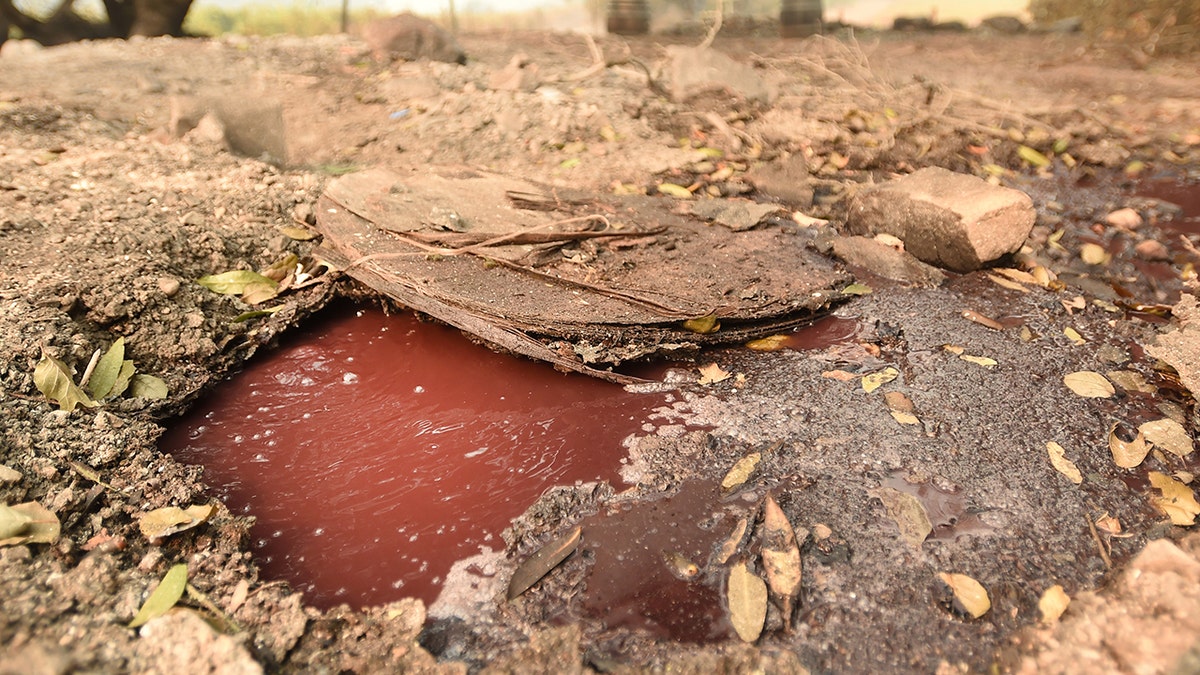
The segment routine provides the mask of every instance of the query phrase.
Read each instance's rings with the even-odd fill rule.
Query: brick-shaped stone
[[[1031,198],[1021,191],[992,185],[979,178],[938,168],[925,168],[903,178],[863,190],[851,200],[847,229],[849,233],[869,236],[880,233],[892,234],[905,242],[905,249],[923,262],[959,272],[975,270],[987,263],[1019,249],[1031,231],[1036,217]]]

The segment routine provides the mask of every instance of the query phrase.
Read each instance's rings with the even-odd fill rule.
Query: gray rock
[[[909,284],[924,286],[939,286],[945,279],[945,274],[935,267],[923,263],[907,252],[898,249],[870,238],[856,236],[852,237],[835,237],[832,242],[832,252],[847,264],[865,269],[872,273],[885,278]]]
[[[960,272],[978,269],[986,263],[1018,250],[1030,233],[1036,218],[1031,199],[1021,191],[992,185],[979,178],[938,168],[926,168],[894,181],[863,190],[851,200],[847,226],[847,233],[870,236],[880,233],[892,234],[904,241],[906,250],[923,262]]]
[[[369,22],[361,29],[362,37],[378,60],[404,59],[409,61],[428,60],[464,64],[467,57],[452,34],[430,21],[409,12],[405,12],[394,16]]]

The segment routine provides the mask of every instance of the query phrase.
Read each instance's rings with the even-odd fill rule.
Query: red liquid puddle
[[[823,350],[836,345],[853,341],[858,336],[860,329],[858,318],[848,318],[830,315],[819,319],[810,325],[799,328],[789,335],[784,343],[787,348],[799,351],[804,350]]]
[[[184,462],[204,465],[205,479],[233,511],[256,516],[254,548],[266,576],[289,580],[316,607],[378,604],[413,596],[432,603],[453,562],[489,548],[503,548],[499,533],[550,486],[598,479],[617,483],[624,437],[639,431],[650,410],[664,403],[662,396],[630,394],[618,386],[581,376],[560,374],[546,365],[501,355],[474,344],[450,327],[420,322],[410,314],[389,316],[373,311],[335,312],[325,325],[251,365],[196,408],[164,437],[162,447]]]
[[[884,486],[915,497],[923,506],[934,529],[927,539],[932,540],[953,540],[961,536],[972,535],[979,536],[993,534],[995,529],[982,521],[978,515],[969,511],[967,498],[957,490],[947,491],[929,483],[911,483],[900,475],[893,475],[882,482]]]
[[[584,548],[594,550],[594,565],[589,574],[583,612],[605,621],[608,628],[644,630],[656,638],[695,643],[707,643],[731,638],[734,634],[721,597],[720,565],[708,565],[716,546],[727,537],[737,519],[726,513],[716,483],[692,483],[684,485],[676,495],[659,500],[628,505],[615,512],[598,514],[583,521]],[[692,579],[681,578],[672,562],[674,553],[693,563],[701,570]]]

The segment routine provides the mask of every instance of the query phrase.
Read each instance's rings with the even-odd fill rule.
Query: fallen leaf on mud
[[[72,460],[68,462],[69,466],[80,475],[86,479],[116,493],[121,491],[103,480],[98,472],[90,467],[80,462]]]
[[[725,564],[740,549],[748,527],[748,518],[741,518],[735,526],[729,537],[723,542],[716,561],[720,564]]]
[[[245,312],[240,314],[231,321],[231,323],[241,323],[251,319],[274,314],[285,307],[287,305],[278,305],[273,307]]]
[[[290,253],[260,271],[263,276],[278,283],[283,282],[289,275],[293,273],[299,262],[299,258],[296,254]]]
[[[762,542],[761,553],[769,587],[780,602],[786,630],[790,630],[790,625],[794,602],[799,593],[802,575],[799,545],[791,524],[772,495],[768,493],[764,506]]]
[[[1148,476],[1151,485],[1161,491],[1161,497],[1152,499],[1153,504],[1168,517],[1173,524],[1184,526],[1194,525],[1196,516],[1200,514],[1200,507],[1191,488],[1176,479],[1159,472],[1151,471]]]
[[[95,407],[99,404],[94,401],[80,388],[74,384],[69,371],[65,364],[58,360],[44,355],[42,359],[35,367],[33,377],[35,385],[42,394],[55,403],[64,411],[72,412],[78,404],[87,407]]]
[[[1081,473],[1075,464],[1070,460],[1065,457],[1065,450],[1062,446],[1055,442],[1051,441],[1046,443],[1050,462],[1055,469],[1070,480],[1074,484],[1078,485],[1082,483],[1082,477]]]
[[[1034,275],[1025,271],[1012,268],[997,268],[993,271],[1013,281],[1025,284],[1042,285]]]
[[[164,614],[175,606],[185,591],[187,584],[188,573],[186,564],[177,564],[170,568],[157,587],[145,601],[129,625],[130,628],[136,628]]]
[[[898,423],[906,425],[920,425],[920,419],[914,415],[910,413],[899,411],[889,411],[889,413],[894,419]]]
[[[1096,520],[1095,524],[1097,529],[1107,535],[1114,536],[1121,534],[1122,527],[1118,519],[1106,513]]]
[[[910,544],[914,549],[919,550],[925,540],[934,529],[924,505],[914,496],[889,487],[881,487],[867,491],[870,495],[880,499],[889,517],[895,521],[900,531],[902,538]]]
[[[979,619],[991,609],[990,599],[986,590],[980,583],[968,576],[960,574],[941,572],[938,576],[952,592],[955,600],[954,605],[955,610]]]
[[[697,334],[710,334],[719,330],[720,325],[715,314],[710,314],[706,316],[695,318],[684,321],[682,325],[684,329]]]
[[[1003,330],[1003,325],[993,319],[972,310],[964,310],[961,314],[963,318],[978,324],[997,331]]]
[[[250,284],[246,285],[240,299],[247,304],[252,305],[261,303],[276,297],[281,292],[281,285],[271,280],[270,283],[265,282]]]
[[[895,368],[890,366],[879,371],[862,376],[861,385],[865,392],[870,393],[876,390],[883,385],[895,380],[899,375],[899,371]]]
[[[1184,427],[1177,421],[1167,418],[1159,419],[1141,424],[1139,430],[1149,442],[1155,446],[1180,457],[1185,457],[1194,451],[1193,441]]]
[[[1044,168],[1051,165],[1051,161],[1046,155],[1031,147],[1021,144],[1018,148],[1018,156],[1025,162],[1035,168]]]
[[[828,379],[844,382],[852,381],[852,380],[857,379],[858,376],[847,371],[841,370],[822,371],[822,377]]]
[[[701,376],[697,382],[702,385],[706,385],[718,383],[726,380],[731,377],[731,373],[721,369],[719,365],[713,363],[697,368]]]
[[[745,483],[746,481],[755,470],[760,461],[762,456],[760,452],[753,452],[739,459],[727,473],[721,481],[721,487],[723,491],[728,491]]]
[[[662,183],[657,186],[658,191],[665,195],[681,199],[689,199],[694,196],[686,187],[671,183]]]
[[[1111,383],[1101,374],[1091,371],[1078,371],[1067,374],[1063,379],[1064,384],[1076,395],[1087,398],[1107,398],[1115,395],[1115,390]]]
[[[915,407],[911,400],[906,395],[901,392],[887,392],[884,396],[885,403],[889,409],[891,415],[899,424],[914,425],[920,424],[920,420],[913,414]]]
[[[749,571],[745,562],[739,562],[731,567],[727,587],[727,600],[730,612],[730,619],[738,635],[744,642],[751,643],[757,640],[762,631],[767,611],[767,587],[764,581]]]
[[[1128,438],[1131,434],[1124,428],[1114,423],[1109,432],[1109,447],[1115,464],[1122,468],[1133,468],[1139,466],[1144,460],[1150,450],[1150,446],[1146,441],[1143,433],[1139,430],[1132,438]]]
[[[1063,331],[1064,335],[1074,344],[1078,346],[1086,344],[1087,340],[1077,331],[1073,328],[1067,326]]]
[[[133,377],[136,369],[132,360],[124,360],[122,364],[117,378],[109,394],[110,397],[116,397],[125,393],[128,388]]]
[[[214,275],[204,276],[197,280],[198,284],[216,293],[226,295],[243,295],[253,284],[266,285],[272,288],[277,288],[277,282],[253,271],[247,270],[235,270]]]
[[[1079,255],[1081,260],[1086,264],[1091,265],[1104,265],[1111,261],[1111,255],[1100,245],[1093,243],[1086,243],[1081,246]]]
[[[1105,375],[1112,382],[1126,391],[1132,392],[1149,393],[1155,393],[1157,388],[1149,384],[1141,374],[1134,371],[1126,370],[1116,370],[1114,371],[1108,371]]]
[[[1038,604],[1043,623],[1049,624],[1057,622],[1067,608],[1070,603],[1070,598],[1065,592],[1062,586],[1057,584],[1047,589],[1042,595]]]
[[[27,528],[32,519],[26,514],[11,507],[3,503],[0,507],[0,541],[8,539],[24,532]]]
[[[965,348],[955,345],[946,344],[942,346],[943,350],[956,355],[961,355],[965,352]]]
[[[756,351],[772,352],[784,349],[787,345],[788,340],[790,336],[786,335],[774,335],[754,340],[747,342],[745,346],[749,349]]]
[[[992,368],[998,365],[997,361],[988,357],[985,357],[963,354],[958,357],[965,361],[987,368]]]
[[[866,285],[859,283],[853,283],[842,289],[842,294],[860,296],[872,293],[873,289]]]
[[[581,526],[577,526],[565,534],[547,543],[517,567],[510,581],[506,598],[511,601],[526,591],[576,550],[581,534]]]
[[[101,400],[111,393],[120,375],[124,361],[124,337],[119,337],[109,348],[99,360],[88,382],[88,391],[95,400]]]
[[[152,540],[161,538],[193,528],[205,522],[212,516],[216,509],[215,505],[193,505],[184,510],[178,507],[166,507],[153,510],[142,515],[139,520],[139,529],[147,539]]]
[[[0,505],[0,546],[22,545],[28,543],[55,543],[59,538],[62,527],[57,516],[35,500],[11,506]]]
[[[686,581],[694,578],[699,574],[700,570],[697,565],[681,553],[675,552],[663,552],[663,558],[669,568],[676,577]]]
[[[133,376],[129,386],[129,395],[134,398],[165,399],[168,395],[169,391],[165,381],[155,376],[142,374],[138,374]]]
[[[293,240],[298,241],[309,241],[314,239],[319,235],[315,232],[302,227],[288,226],[278,228],[281,233]]]
[[[989,273],[987,276],[992,282],[1002,287],[1024,293],[1029,293],[1030,289],[1020,283],[999,275]]]

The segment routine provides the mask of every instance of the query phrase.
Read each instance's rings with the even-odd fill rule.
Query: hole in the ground
[[[662,395],[632,394],[615,385],[578,375],[562,375],[546,365],[499,354],[470,342],[454,328],[419,321],[411,314],[387,316],[377,310],[342,308],[329,311],[311,329],[286,341],[280,349],[248,366],[177,422],[164,439],[162,447],[184,461],[205,466],[205,480],[234,512],[255,515],[254,548],[266,576],[285,579],[306,592],[306,601],[317,606],[378,604],[413,595],[432,603],[453,562],[488,548],[503,549],[500,532],[551,486],[601,479],[617,484],[625,436],[641,431],[650,410],[665,403]]]

